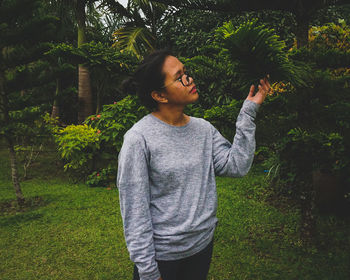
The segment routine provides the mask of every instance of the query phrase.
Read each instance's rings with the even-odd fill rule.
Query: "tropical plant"
[[[72,24],[71,21],[67,20],[68,15],[74,18],[73,24],[77,29],[76,39],[77,47],[79,48],[92,39],[87,35],[93,34],[92,37],[98,37],[95,34],[102,29],[101,24],[102,19],[100,15],[96,10],[96,4],[97,0],[76,0],[72,1],[68,0],[56,0],[50,2],[48,9],[51,10],[51,13],[56,14],[61,17],[62,25]],[[94,112],[93,107],[93,102],[90,72],[87,66],[83,64],[78,64],[78,110],[77,114],[78,122],[82,123],[86,117],[90,115]],[[96,24],[97,28],[92,33],[91,28],[91,24]],[[52,7],[50,5],[57,8],[56,12],[52,11]],[[58,79],[56,89],[60,87]],[[65,26],[66,30],[72,26]]]
[[[350,171],[350,148],[349,144],[350,130],[350,110],[349,87],[350,75],[346,70],[339,75],[333,75],[333,67],[339,67],[333,63],[332,57],[328,58],[329,63],[324,59],[324,55],[317,57],[318,53],[311,49],[299,49],[298,53],[303,52],[304,56],[297,57],[302,60],[307,57],[313,67],[310,82],[308,87],[294,89],[293,92],[285,92],[267,99],[265,111],[257,125],[257,141],[266,146],[273,155],[273,160],[269,162],[269,168],[275,168],[274,173],[277,177],[273,181],[273,185],[276,192],[296,198],[300,203],[302,218],[302,231],[308,240],[316,230],[315,226],[317,217],[314,207],[316,197],[327,197],[328,205],[332,205],[331,211],[348,211],[340,209],[347,203],[345,199],[350,189],[350,182],[347,175]],[[314,176],[326,176],[334,181],[325,180],[322,188],[330,191],[326,194],[320,194],[321,189],[316,187],[317,182]],[[323,61],[324,70],[319,68],[320,57]]]
[[[102,132],[100,136],[102,149],[100,156],[103,158],[115,159],[116,154],[118,153],[122,145],[123,140],[123,136],[126,132],[135,123],[148,112],[144,106],[141,106],[138,100],[135,96],[128,96],[123,99],[113,104],[104,105],[100,114],[90,116],[85,122],[87,124],[93,128],[97,129]]]
[[[237,74],[234,68],[233,62],[229,60],[228,56],[221,53],[221,48],[217,46],[215,42],[210,45],[200,49],[200,53],[196,56],[186,59],[182,59],[184,63],[195,80],[200,96],[199,102],[201,107],[204,109],[208,109],[216,105],[222,105],[230,103],[234,97],[234,99],[239,99],[242,97],[238,89],[236,81],[237,81]]]
[[[92,186],[101,185],[102,180],[108,179],[108,184],[115,180],[116,173],[111,174],[111,170],[116,170],[118,154],[123,142],[123,136],[126,132],[136,122],[147,113],[147,110],[140,104],[135,96],[127,96],[126,98],[108,105],[104,105],[102,111],[96,115],[89,116],[83,125],[70,125],[63,129],[56,130],[53,132],[60,153],[62,158],[65,162],[65,171],[70,170],[75,177],[87,179],[87,183]],[[100,179],[98,174],[105,174]],[[103,183],[104,187],[107,184]]]
[[[219,13],[208,11],[204,11],[198,12],[197,10],[179,9],[178,10],[168,15],[163,21],[159,31],[157,47],[160,48],[170,48],[175,55],[183,57],[190,58],[199,54],[202,47],[211,44],[214,40],[214,36],[215,30],[225,22],[229,20],[229,15],[224,15]]]
[[[281,81],[291,82],[295,86],[305,85],[306,72],[303,67],[297,66],[292,61],[288,59],[288,55],[285,51],[285,45],[284,41],[280,41],[278,36],[272,30],[267,28],[263,25],[259,25],[256,19],[242,24],[237,28],[230,22],[228,22],[218,29],[217,34],[222,39],[225,49],[231,59],[236,62],[235,69],[239,76],[238,78],[243,90],[248,91],[251,84],[259,84],[259,80],[264,77],[269,77],[272,82]]]
[[[345,20],[339,20],[339,23],[329,23],[325,25],[321,26],[311,26],[309,33],[309,48],[314,49],[326,49],[333,48],[337,49],[341,51],[350,51],[350,27]]]
[[[205,46],[201,47],[198,51],[198,55],[188,59],[183,59],[183,61],[189,69],[195,80],[200,93],[200,98],[199,102],[204,109],[208,109],[212,106],[217,105],[227,105],[234,99],[244,99],[249,91],[250,84],[258,84],[260,79],[267,76],[269,74],[271,82],[284,82],[288,81],[291,87],[291,82],[296,86],[304,85],[308,77],[303,67],[301,62],[295,62],[289,59],[289,51],[284,48],[284,42],[278,39],[273,30],[269,29],[253,20],[236,26],[231,22],[226,23],[217,29],[215,39]]]
[[[153,1],[137,0],[128,0],[127,11],[123,25],[113,33],[114,44],[113,45],[124,50],[132,52],[138,57],[141,58],[146,53],[154,49],[156,45],[157,34],[168,7],[166,5],[157,3]]]
[[[84,65],[88,67],[93,75],[91,79],[92,88],[93,88],[96,95],[94,95],[95,112],[99,113],[102,103],[107,104],[112,102],[117,99],[119,100],[126,96],[117,90],[121,82],[136,66],[138,61],[134,55],[128,52],[123,52],[115,48],[102,43],[91,42],[83,45],[79,48],[63,43],[52,46],[51,50],[47,53],[53,60],[61,59],[66,64],[69,62]]]

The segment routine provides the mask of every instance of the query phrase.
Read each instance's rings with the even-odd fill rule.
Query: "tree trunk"
[[[11,175],[16,197],[19,205],[23,205],[24,201],[24,197],[19,183],[18,176],[16,156],[13,143],[11,136],[11,132],[7,130],[6,137],[7,144],[9,151],[9,156],[11,167]],[[2,76],[0,72],[0,94],[2,110],[5,125],[9,125],[10,121],[9,114],[9,106],[8,108],[9,103],[6,95],[4,89],[4,80],[3,74]]]
[[[79,91],[78,97],[79,101],[78,106],[79,106],[78,113],[78,122],[81,123],[89,116],[93,114],[92,97],[90,80],[90,76],[88,68],[84,67],[83,65],[79,65],[79,86],[78,93]]]
[[[55,101],[52,108],[51,118],[59,118],[59,106],[55,105]]]
[[[79,78],[78,97],[78,122],[82,123],[88,116],[93,114],[92,97],[90,78],[90,76],[88,68],[82,65],[79,65],[79,73],[78,80]],[[86,0],[77,0],[76,12],[78,27],[78,47],[79,47],[86,42],[85,33],[85,21],[86,17],[85,10]]]
[[[100,94],[100,89],[98,88],[96,92],[96,114],[99,114],[101,109],[101,105]]]
[[[55,94],[54,101],[52,109],[51,118],[59,118],[59,110],[58,101],[58,97],[60,93],[60,79],[56,79],[56,90]]]
[[[308,41],[309,23],[309,19],[305,16],[306,17],[300,16],[298,16],[296,17],[297,23],[295,34],[297,42],[297,46],[298,50],[300,48],[308,45]]]
[[[13,185],[15,192],[18,204],[21,205],[23,205],[25,200],[21,189],[18,177],[18,170],[17,165],[16,154],[14,150],[14,146],[12,141],[11,139],[7,137],[7,142],[9,151],[9,155],[11,166],[11,173]]]

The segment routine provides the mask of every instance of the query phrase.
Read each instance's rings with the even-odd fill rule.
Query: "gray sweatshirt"
[[[140,120],[125,134],[122,148],[119,154],[117,184],[119,191],[120,205],[126,242],[131,259],[137,266],[141,280],[158,280],[160,276],[156,260],[177,260],[193,255],[206,247],[212,239],[217,222],[216,214],[217,208],[217,199],[215,175],[237,177],[244,176],[249,170],[253,160],[255,149],[255,126],[254,121],[259,105],[251,101],[246,100],[243,104],[236,123],[236,134],[232,144],[228,141],[207,121],[200,118],[190,117],[190,121],[186,125],[179,127],[167,124],[151,114],[147,115]]]

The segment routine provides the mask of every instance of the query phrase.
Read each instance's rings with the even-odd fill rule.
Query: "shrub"
[[[84,124],[82,125],[70,125],[58,131],[58,132],[55,136],[59,148],[58,150],[63,160],[67,162],[64,166],[65,171],[69,169],[77,170],[86,172],[86,167],[90,164],[93,157],[96,152],[100,147],[100,143],[99,132],[98,130],[88,125]]]
[[[101,144],[101,148],[99,152],[104,153],[111,153],[118,154],[123,142],[123,137],[127,130],[131,128],[133,124],[143,117],[148,111],[139,103],[137,97],[133,96],[128,96],[117,103],[116,101],[114,104],[104,105],[101,114],[93,115],[86,119],[85,123],[95,129],[100,133]],[[107,156],[106,154],[102,156]]]
[[[228,105],[216,106],[212,107],[211,109],[205,110],[204,114],[204,118],[211,122],[220,132],[224,137],[232,141],[235,134],[235,125],[238,114],[242,105],[241,101],[232,100]]]
[[[91,187],[110,187],[115,184],[110,183],[115,181],[116,167],[114,168],[110,167],[108,168],[104,168],[98,171],[95,171],[88,176],[86,182],[87,185]]]
[[[62,159],[66,160],[65,170],[70,169],[79,179],[82,175],[86,179],[87,174],[87,184],[91,186],[105,186],[110,184],[115,181],[118,154],[123,142],[123,137],[127,130],[135,123],[147,113],[147,110],[139,104],[137,97],[133,96],[128,96],[118,102],[114,102],[114,104],[104,105],[102,112],[96,115],[89,116],[83,125],[71,125],[58,131],[55,136]]]

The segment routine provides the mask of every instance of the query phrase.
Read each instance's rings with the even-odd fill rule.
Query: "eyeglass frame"
[[[188,71],[187,71],[183,73],[179,78],[165,86],[161,87],[162,89],[167,87],[171,85],[177,81],[180,81],[183,86],[186,87],[187,87],[193,83],[193,77],[188,74]],[[188,82],[188,84],[186,85],[183,83],[182,78],[185,74],[187,76],[186,79]],[[189,82],[190,80],[188,79],[192,78],[192,82],[191,83]]]

